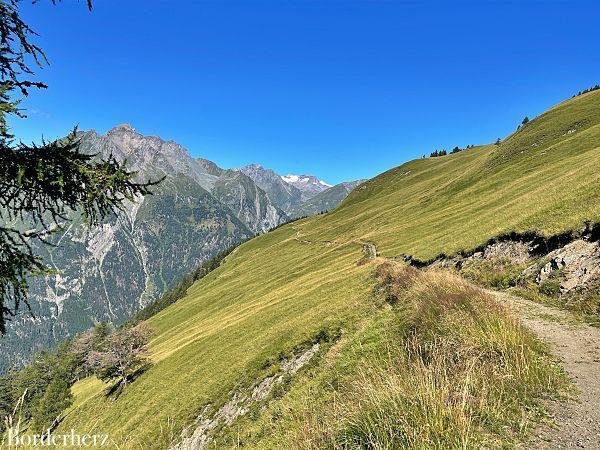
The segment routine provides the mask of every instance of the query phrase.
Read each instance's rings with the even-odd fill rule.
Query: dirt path
[[[553,403],[551,406],[558,429],[543,426],[536,430],[532,445],[536,448],[552,449],[561,448],[575,448],[600,449],[600,329],[588,325],[576,320],[567,312],[539,304],[501,292],[493,292],[504,303],[509,304],[517,310],[523,319],[524,323],[542,339],[551,345],[556,356],[562,360],[564,367],[572,379],[578,391],[573,400],[562,403]]]

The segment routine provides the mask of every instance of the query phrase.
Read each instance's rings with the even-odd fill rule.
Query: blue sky
[[[41,37],[37,38],[52,63],[38,73],[50,89],[32,95],[21,104],[30,111],[28,120],[12,120],[13,133],[26,141],[63,136],[74,125],[103,132],[122,122],[130,122],[138,131],[177,141],[194,155],[210,159],[225,168],[258,163],[282,173],[313,173],[330,183],[372,176],[435,149],[490,142],[513,131],[525,115],[532,117],[583,88],[600,82],[598,2],[557,1],[471,2],[377,1],[271,1],[97,0],[90,14],[81,1],[65,0],[54,8],[47,0],[34,5],[23,2],[24,15]]]

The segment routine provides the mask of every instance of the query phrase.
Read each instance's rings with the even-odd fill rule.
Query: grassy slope
[[[326,239],[344,235],[374,240],[386,255],[410,254],[421,259],[433,257],[442,252],[451,253],[470,249],[503,232],[533,230],[548,234],[579,226],[583,220],[598,220],[600,216],[600,97],[597,92],[561,104],[537,118],[524,129],[506,139],[500,146],[488,145],[445,157],[413,161],[384,173],[367,183],[364,189],[354,192],[334,214],[323,221],[332,227],[322,235]],[[564,135],[573,129],[577,129],[576,133]]]
[[[78,404],[62,425],[62,429],[102,430],[126,446],[158,446],[192,420],[205,404],[221,404],[234,386],[251,384],[269,368],[267,362],[313,336],[324,326],[350,328],[373,311],[371,266],[354,264],[361,256],[360,241],[374,241],[385,256],[409,254],[422,259],[472,248],[505,231],[536,230],[548,234],[580,226],[584,220],[600,221],[600,92],[594,92],[561,104],[544,114],[498,145],[483,146],[445,157],[412,161],[372,179],[329,215],[301,220],[248,242],[235,251],[220,268],[192,287],[188,296],[152,319],[149,324],[159,331],[151,346],[156,364],[117,401],[107,400],[97,393],[100,385],[90,379],[77,386]]]
[[[236,423],[236,428],[216,436],[216,448],[230,448],[241,442],[245,448],[261,449],[270,448],[333,449],[359,448],[390,449],[508,448],[525,440],[530,427],[546,415],[538,399],[556,398],[566,385],[564,375],[549,355],[547,348],[487,293],[448,271],[433,270],[421,271],[400,263],[382,261],[376,272],[385,306],[356,333],[344,336],[314,365],[306,369],[290,383],[283,397],[274,396],[258,417],[245,417]]]

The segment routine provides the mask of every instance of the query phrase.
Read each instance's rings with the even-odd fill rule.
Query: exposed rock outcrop
[[[441,257],[426,265],[433,267],[449,267],[461,269],[477,263],[481,261],[488,261],[506,259],[511,261],[516,264],[522,264],[532,259],[532,242],[510,241],[501,241],[492,243],[481,249],[469,255],[457,255],[451,258]]]
[[[554,296],[570,299],[587,296],[597,291],[600,286],[600,227],[588,224],[579,231],[570,233],[564,233],[546,238],[532,234],[519,235],[515,234],[494,240],[473,252],[450,257],[442,256],[428,262],[421,261],[405,256],[404,260],[415,267],[441,267],[452,268],[460,271],[476,268],[490,262],[499,264],[481,268],[488,271],[492,267],[496,270],[502,270],[509,266],[513,269],[521,270],[519,280],[531,280],[540,287],[551,282],[551,287],[543,290]]]
[[[549,279],[556,271],[560,271],[559,279],[561,292],[563,294],[569,293],[575,289],[586,289],[590,287],[595,286],[600,278],[600,247],[598,242],[592,242],[582,239],[578,239],[548,254],[546,257],[551,259],[541,268],[536,280],[539,284]]]
[[[275,386],[280,385],[284,382],[286,376],[292,376],[312,359],[321,346],[316,342],[311,348],[283,362],[277,374],[267,377],[252,388],[248,395],[240,391],[233,392],[230,396],[230,400],[218,409],[214,414],[210,415],[211,405],[206,405],[194,423],[182,431],[182,441],[170,450],[199,450],[204,448],[212,441],[211,432],[221,425],[230,425],[238,418],[246,415],[252,406],[265,401]]]

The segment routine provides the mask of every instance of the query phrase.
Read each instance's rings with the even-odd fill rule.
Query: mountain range
[[[284,177],[255,164],[238,169],[224,169],[206,159],[193,157],[177,143],[152,136],[143,136],[125,122],[102,135],[94,131],[79,132],[81,152],[106,157],[110,155],[127,162],[130,168],[137,171],[141,179],[164,179],[154,190],[154,194],[126,204],[123,212],[106,218],[100,225],[90,228],[86,227],[79,213],[73,211],[64,232],[52,236],[56,247],[39,246],[37,250],[47,264],[57,271],[55,275],[31,279],[29,301],[32,312],[24,311],[10,322],[8,334],[0,341],[0,372],[12,366],[22,365],[34,352],[48,347],[100,322],[122,323],[200,264],[227,249],[301,215],[309,215],[302,208],[310,202],[320,205],[309,210],[317,212],[337,206],[345,196],[336,196],[337,202],[319,202],[318,197],[339,187],[333,187],[311,175],[288,175]]]
[[[328,211],[339,205],[354,188],[367,180],[359,180],[347,182],[343,182],[333,186],[319,179],[313,175],[296,175],[290,174],[282,176],[257,164],[253,164],[236,169],[251,178],[260,188],[264,190],[273,201],[285,211],[288,216],[295,218],[313,215]]]

